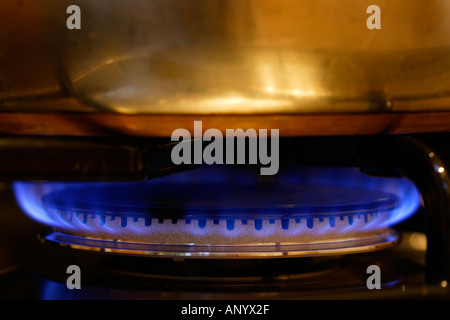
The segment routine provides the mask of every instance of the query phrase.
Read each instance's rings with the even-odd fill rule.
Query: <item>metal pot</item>
[[[341,1],[327,0],[208,0],[100,0],[56,1],[8,0],[0,3],[0,106],[5,111],[92,111],[117,114],[214,115],[360,113],[410,111],[449,111],[450,55],[450,2],[446,0],[345,0]],[[67,7],[74,4],[81,8],[81,30],[70,30],[66,27]],[[369,30],[365,24],[370,15],[366,10],[373,3],[381,9],[381,29]],[[82,103],[42,103],[42,99],[71,97]]]

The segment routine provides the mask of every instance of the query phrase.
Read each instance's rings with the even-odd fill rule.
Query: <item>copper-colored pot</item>
[[[224,127],[238,123],[243,127],[277,126],[284,135],[349,134],[367,134],[388,131],[396,132],[449,130],[450,92],[450,2],[446,0],[342,0],[207,0],[142,0],[14,1],[8,0],[0,2],[0,109],[6,112],[56,112],[60,115],[71,111],[90,112],[90,121],[128,134],[147,135],[163,135],[202,116],[212,121],[206,127]],[[64,129],[64,125],[56,125],[54,116],[46,128],[42,117],[40,131],[65,134],[90,134],[98,129]],[[81,30],[69,30],[66,26],[66,7],[74,4],[81,8]],[[369,30],[366,25],[368,6],[377,4],[381,11],[381,29]],[[433,112],[433,119],[417,117],[418,112]],[[27,127],[15,130],[19,133],[34,129],[30,119]]]

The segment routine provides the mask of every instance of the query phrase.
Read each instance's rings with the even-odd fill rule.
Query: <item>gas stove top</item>
[[[316,167],[291,165],[282,168],[276,179],[262,179],[250,168],[202,167],[142,182],[19,182],[3,185],[4,231],[5,250],[2,254],[1,297],[5,299],[106,299],[207,300],[374,299],[448,298],[447,281],[430,281],[430,258],[427,229],[423,222],[427,216],[423,198],[415,184],[403,178],[367,176],[355,167]],[[82,273],[82,290],[69,290],[70,266],[76,266]],[[442,251],[437,258],[446,256]]]

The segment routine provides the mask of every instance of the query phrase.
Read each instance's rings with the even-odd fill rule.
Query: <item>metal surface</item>
[[[98,239],[67,235],[56,232],[43,237],[42,239],[51,243],[76,249],[117,254],[150,256],[152,257],[175,258],[236,259],[269,258],[306,257],[337,255],[375,251],[388,248],[397,244],[400,236],[393,230],[388,229],[366,237],[362,236],[353,238],[341,239],[333,239],[300,243],[268,243],[241,245],[207,245],[185,244],[157,244]]]
[[[73,113],[72,104],[58,103],[49,104],[61,108],[70,108],[68,113],[63,112],[55,113],[47,110],[48,105],[42,102],[37,105],[26,104],[26,108],[35,108],[36,113],[18,113],[14,112],[2,113],[0,117],[0,133],[11,135],[81,136],[111,136],[124,135],[136,137],[170,137],[175,129],[182,128],[189,130],[193,137],[194,133],[193,127],[194,121],[202,119],[204,131],[212,128],[221,130],[224,135],[227,129],[233,128],[246,130],[250,128],[279,129],[280,137],[315,136],[323,136],[372,135],[384,133],[434,133],[450,131],[450,112],[377,113],[309,114],[272,114],[226,115],[159,115],[148,114],[130,115],[125,114],[92,112],[84,113]]]
[[[363,171],[369,174],[381,176],[405,176],[415,183],[421,194],[426,215],[425,224],[428,245],[426,258],[427,270],[427,282],[437,284],[450,279],[450,185],[448,166],[439,156],[440,149],[433,149],[419,140],[409,137],[379,137],[368,140],[361,144],[360,155],[360,165]],[[442,152],[448,155],[446,148]]]
[[[92,137],[55,137],[31,136],[0,137],[0,181],[21,181],[28,180],[35,181],[39,180],[62,181],[130,181],[151,179],[175,173],[194,168],[194,165],[174,165],[171,159],[171,151],[173,144],[169,141],[160,139],[130,139],[115,137],[98,138]]]
[[[236,1],[230,0],[196,1],[99,0],[57,1],[53,0],[31,1],[8,1],[0,3],[0,111],[73,111],[75,105],[52,103],[53,99],[72,97],[84,102],[74,109],[81,112],[94,111],[133,114],[222,114],[350,113],[449,110],[450,20],[450,3],[445,0],[423,1],[419,0],[377,1],[381,11],[382,27],[379,31],[366,28],[367,8],[374,2],[366,0],[328,0],[284,1],[257,0]],[[82,30],[66,29],[66,7],[76,4],[82,9]]]

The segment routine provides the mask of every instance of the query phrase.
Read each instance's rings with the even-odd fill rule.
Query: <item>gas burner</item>
[[[135,255],[176,258],[181,257],[204,258],[212,259],[223,258],[240,258],[244,259],[259,258],[307,257],[331,255],[358,253],[378,250],[388,248],[398,243],[399,237],[395,230],[388,229],[372,235],[343,239],[331,239],[327,241],[318,241],[291,243],[253,243],[237,245],[212,244],[204,245],[195,243],[191,244],[149,243],[99,239],[75,236],[54,232],[41,238],[42,240],[77,249]]]
[[[260,181],[252,175],[228,169],[207,167],[145,182],[121,183],[17,183],[15,187],[17,196],[24,210],[36,219],[54,228],[56,232],[43,236],[43,240],[77,249],[92,250],[124,254],[164,257],[219,258],[247,258],[304,257],[343,254],[372,251],[394,246],[398,241],[398,234],[389,227],[414,213],[419,204],[420,197],[414,185],[403,179],[371,178],[352,168],[340,169],[334,168],[302,169],[279,176],[276,181]]]

